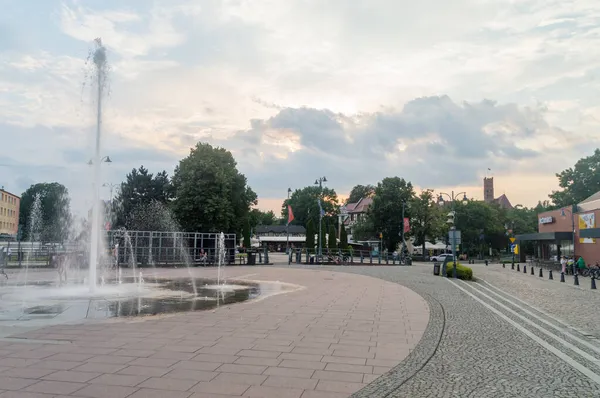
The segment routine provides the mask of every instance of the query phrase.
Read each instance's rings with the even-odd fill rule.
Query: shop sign
[[[550,224],[554,222],[554,217],[550,216],[546,216],[548,217],[543,217],[539,218],[539,224]]]

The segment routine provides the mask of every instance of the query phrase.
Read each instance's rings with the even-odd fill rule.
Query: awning
[[[569,241],[573,239],[573,232],[568,232],[561,231],[559,232],[554,232],[536,233],[517,235],[515,240],[519,242],[528,241]]]
[[[600,238],[600,228],[590,228],[588,229],[581,229],[579,230],[579,234],[580,238]]]

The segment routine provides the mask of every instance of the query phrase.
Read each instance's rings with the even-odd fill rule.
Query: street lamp
[[[451,202],[452,210],[448,215],[448,223],[451,224],[452,237],[451,242],[452,246],[453,262],[453,278],[456,279],[457,277],[456,249],[456,225],[455,227],[456,221],[455,202],[458,201],[460,195],[463,195],[462,204],[466,204],[468,201],[466,194],[466,192],[462,192],[455,194],[453,190],[450,194],[442,192],[438,197],[438,201],[440,205],[444,205],[444,199],[443,195],[445,195],[449,198]]]
[[[291,188],[288,188],[287,192],[288,208],[288,220],[286,228],[287,237],[286,246],[286,254],[290,255],[289,250],[289,225],[290,221],[289,216],[289,211],[290,207],[289,202],[290,195],[292,191]]]
[[[104,162],[107,163],[112,163],[112,161],[109,156],[105,156],[100,159],[100,163]],[[87,163],[88,165],[92,165],[94,164],[93,159],[90,159]]]
[[[322,225],[323,211],[321,203],[322,195],[322,187],[323,183],[327,182],[327,178],[324,176],[317,179],[316,179],[314,184],[319,186],[320,190],[320,194],[318,199],[319,209],[319,232],[318,253],[319,261],[322,261]]]
[[[572,228],[572,247],[573,245],[572,252],[572,256],[574,261],[575,259],[575,234],[576,236],[575,223],[573,209],[569,209],[571,210],[564,208],[561,209],[561,217],[566,217],[566,212],[569,212],[571,216]]]

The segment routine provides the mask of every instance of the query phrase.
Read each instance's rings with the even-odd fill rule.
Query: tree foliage
[[[549,196],[553,204],[557,207],[564,207],[573,205],[579,203],[600,190],[600,149],[596,149],[592,155],[583,158],[577,161],[573,167],[556,174],[559,181],[559,185],[562,190],[552,192]]]
[[[443,213],[436,201],[432,190],[424,190],[419,195],[412,198],[411,203],[411,234],[415,239],[414,244],[417,246],[422,246],[422,251],[425,255],[425,246],[426,242],[435,243],[443,234],[445,229]]]
[[[328,247],[330,250],[334,250],[338,248],[337,241],[337,237],[335,225],[331,224],[329,225],[328,238]]]
[[[375,192],[375,187],[369,184],[367,185],[357,185],[353,187],[346,202],[347,203],[354,203],[358,202],[361,198],[372,197]]]
[[[394,251],[400,241],[400,233],[403,226],[402,212],[403,204],[405,202],[405,209],[404,216],[410,218],[411,214],[411,210],[410,206],[414,193],[412,184],[399,177],[388,177],[379,182],[376,188],[372,204],[367,213],[370,220],[376,233],[383,233],[383,245],[390,251]]]
[[[190,151],[190,155],[180,161],[176,169],[172,180],[175,192],[175,199],[173,203],[173,209],[184,230],[191,231],[238,233],[243,229],[243,225],[249,214],[251,206],[257,204],[257,195],[247,184],[247,178],[237,170],[237,164],[231,153],[223,148],[215,147],[205,143],[199,143]]]
[[[249,218],[247,218],[245,222],[245,223],[243,231],[243,246],[247,249],[251,248],[251,229],[252,229]]]
[[[291,205],[295,218],[293,224],[306,226],[309,219],[313,220],[313,223],[318,224],[319,220],[319,211],[318,200],[321,199],[322,206],[325,213],[323,219],[323,223],[336,222],[339,209],[338,198],[335,190],[329,188],[316,186],[309,186],[304,188],[295,190],[292,194],[289,199],[284,200],[281,213],[283,218],[287,222],[288,211],[287,204]]]
[[[38,239],[30,235],[33,233],[39,233],[39,238],[45,242],[63,242],[69,238],[69,231],[71,223],[70,200],[67,188],[63,185],[54,181],[53,183],[40,183],[30,186],[21,196],[19,216],[19,223],[22,229],[22,240]],[[40,198],[41,210],[41,220],[36,221],[35,231],[32,231],[32,211],[36,197],[38,194]]]
[[[455,221],[456,228],[461,231],[462,249],[470,253],[477,253],[484,254],[485,247],[501,248],[506,246],[506,232],[504,223],[505,217],[501,208],[495,204],[491,204],[481,201],[468,201],[465,205],[460,202],[455,202],[455,210],[456,214]],[[451,204],[445,206],[445,211],[451,211]]]
[[[306,230],[306,234],[305,247],[310,250],[312,251],[314,249],[315,245],[315,226],[312,220],[310,218],[307,223]]]
[[[327,225],[324,219],[321,224],[321,225],[317,239],[317,246],[318,248],[320,244],[321,250],[326,251],[328,245],[327,236]]]
[[[250,211],[249,216],[250,224],[253,228],[259,225],[277,225],[280,221],[272,210],[264,211],[255,208]]]
[[[155,229],[156,226],[146,225],[145,221],[140,221],[146,218],[144,214],[150,211],[149,207],[157,206],[157,204],[167,205],[173,197],[173,189],[168,175],[165,170],[156,174],[151,173],[143,165],[136,169],[134,168],[126,177],[125,182],[121,183],[120,190],[116,197],[116,204],[113,208],[116,217],[113,221],[116,227],[125,227],[128,229],[140,229],[144,230]]]
[[[348,237],[347,232],[345,228],[345,225],[342,223],[340,231],[340,237],[339,248],[342,250],[347,250],[348,248]]]

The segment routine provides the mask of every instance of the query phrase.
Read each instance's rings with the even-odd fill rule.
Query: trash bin
[[[408,257],[406,260],[406,265],[410,265],[408,266],[412,265],[412,258]]]
[[[314,260],[315,258],[316,257],[312,256],[311,255],[309,263],[312,264],[314,264]]]
[[[440,274],[440,263],[436,261],[434,263],[433,273],[435,276],[439,276]]]
[[[256,265],[256,253],[254,252],[248,252],[247,255],[247,265]]]

